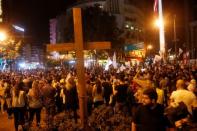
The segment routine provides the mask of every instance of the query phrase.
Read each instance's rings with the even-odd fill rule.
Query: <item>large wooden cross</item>
[[[84,50],[105,49],[110,49],[111,45],[111,43],[109,42],[88,42],[84,44],[83,39],[82,22],[81,13],[81,9],[79,8],[73,8],[73,13],[74,31],[74,43],[50,44],[47,45],[47,50],[48,52],[55,51],[66,51],[75,50],[76,52],[76,66],[78,82],[79,96],[79,101],[80,113],[81,123],[83,127],[86,127],[87,125],[87,110],[86,91],[85,84],[86,84],[84,79],[85,79],[84,57],[83,49]]]

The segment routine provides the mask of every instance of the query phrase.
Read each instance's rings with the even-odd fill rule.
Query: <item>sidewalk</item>
[[[0,131],[15,131],[14,124],[14,118],[10,119],[8,119],[7,113],[1,114],[0,112]],[[41,124],[42,126],[46,126],[46,125],[43,120],[45,117],[45,113],[42,109],[41,118]],[[34,118],[33,126],[37,126],[35,124],[35,120]]]
[[[0,114],[0,131],[14,131],[15,130],[14,127],[14,119],[12,118],[13,119],[8,119],[7,114],[8,113],[3,113],[5,114]]]
[[[7,114],[8,113],[3,113],[5,114],[0,114],[0,131],[15,131],[14,124],[14,118],[10,119],[8,119]],[[41,123],[40,127],[37,127],[36,125],[36,121],[35,116],[30,130],[32,131],[35,130],[49,128],[47,127],[52,125],[48,125],[46,122],[46,118],[47,118],[45,109],[43,108],[41,112],[41,121],[40,125]],[[62,113],[57,114],[54,119],[55,119],[55,123],[60,123],[58,122],[62,123],[61,121],[65,119],[65,115],[62,111]],[[74,119],[69,119],[72,121],[66,121],[68,122],[63,124],[69,124],[67,125],[63,125],[65,126],[69,126],[67,127],[71,126],[72,127],[74,123],[74,127],[75,126],[79,126],[80,121],[78,118],[78,124],[75,124],[74,121]]]

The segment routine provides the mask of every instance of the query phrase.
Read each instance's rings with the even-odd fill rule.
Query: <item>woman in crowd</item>
[[[92,90],[93,88],[90,82],[90,80],[88,80],[86,81],[86,85],[87,99],[87,105],[88,115],[91,115],[92,107],[93,100],[92,97]]]
[[[95,108],[103,104],[104,102],[104,96],[103,98],[104,93],[104,89],[103,88],[100,80],[96,80],[96,82],[94,86],[93,85],[92,95],[93,99],[94,107]]]
[[[66,82],[66,88],[64,88],[65,100],[66,112],[67,110],[70,116],[71,114],[69,113],[73,112],[74,114],[74,119],[76,124],[77,122],[77,109],[79,108],[79,104],[78,95],[76,84],[74,80],[74,78],[72,75]]]
[[[12,109],[11,102],[11,88],[12,88],[10,84],[10,81],[9,80],[4,83],[5,89],[4,93],[5,101],[7,105],[7,107],[8,119],[12,118],[11,117],[12,112],[11,109],[12,111],[11,107]]]
[[[12,104],[14,116],[14,120],[15,130],[18,131],[18,126],[21,125],[23,126],[21,127],[24,127],[25,121],[24,117],[25,113],[26,96],[25,92],[22,89],[23,85],[22,82],[18,82],[20,83],[17,83],[14,87],[12,94]]]
[[[28,98],[29,110],[30,116],[29,120],[31,124],[32,123],[34,116],[36,113],[36,118],[37,126],[40,126],[41,115],[42,103],[40,90],[38,85],[39,83],[36,79],[34,82],[33,80],[32,87],[29,91],[28,94]]]

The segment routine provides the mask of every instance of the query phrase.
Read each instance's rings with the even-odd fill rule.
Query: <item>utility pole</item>
[[[165,42],[164,27],[163,13],[162,6],[162,0],[158,0],[158,7],[159,11],[158,9],[159,13],[159,20],[160,24],[159,29],[160,45],[160,52],[162,57],[164,61],[165,62],[166,62],[166,58],[165,53],[166,55],[165,51],[166,45],[165,47]]]
[[[177,42],[176,29],[176,15],[174,15],[173,25],[174,33],[174,39],[175,53],[175,59],[177,63]]]

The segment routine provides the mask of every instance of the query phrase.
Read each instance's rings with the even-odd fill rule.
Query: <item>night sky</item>
[[[26,38],[28,38],[33,42],[38,43],[36,42],[43,43],[49,42],[49,19],[54,18],[58,15],[65,11],[68,6],[72,5],[75,1],[76,0],[6,0],[2,0],[5,2],[4,7],[4,14],[6,18],[6,21],[12,24],[15,24],[25,28],[26,32],[25,33]]]
[[[59,15],[66,10],[67,7],[75,3],[78,0],[3,0],[4,4],[4,14],[7,19],[8,23],[16,24],[20,26],[25,28],[26,32],[25,33],[26,38],[30,38],[34,43],[48,43],[49,41],[49,19],[54,18]],[[173,14],[177,14],[177,30],[179,30],[179,25],[181,29],[182,28],[183,28],[183,23],[184,19],[183,15],[184,15],[183,11],[183,6],[184,0],[165,0],[164,3],[164,9],[165,15],[171,22],[172,20],[171,19]],[[152,5],[154,0],[150,0],[151,6],[151,11],[152,9]],[[168,24],[168,29],[172,29],[171,24],[169,26]],[[141,0],[142,3],[143,0]],[[181,30],[179,31],[182,32]]]

